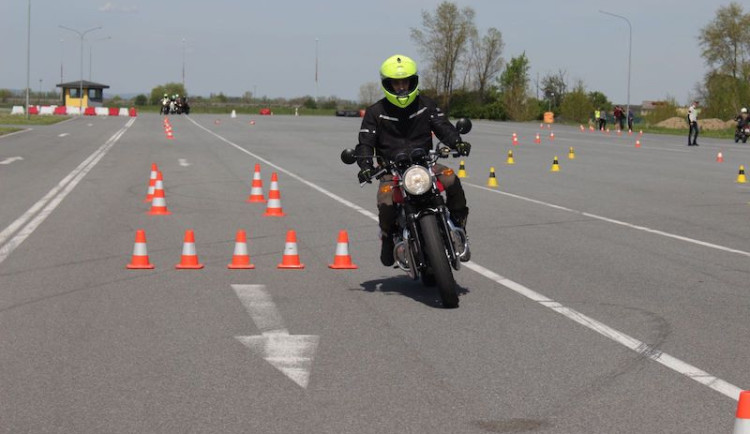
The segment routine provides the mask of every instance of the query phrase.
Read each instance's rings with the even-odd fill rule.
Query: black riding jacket
[[[454,149],[456,144],[461,142],[461,137],[455,128],[432,99],[419,95],[412,104],[405,108],[397,107],[384,98],[366,109],[359,134],[359,142],[356,148],[357,155],[361,157],[371,157],[375,155],[391,160],[396,154],[405,150],[420,148],[427,150],[433,149],[432,132],[445,144]],[[363,168],[372,165],[372,159],[360,158],[357,163]]]

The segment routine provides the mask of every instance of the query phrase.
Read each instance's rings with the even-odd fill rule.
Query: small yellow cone
[[[558,157],[556,156],[555,155],[552,166],[550,170],[552,172],[559,172],[560,170],[559,166]]]
[[[498,186],[497,179],[495,173],[495,168],[491,166],[489,177],[487,182],[487,186],[490,187],[496,187]]]
[[[572,147],[569,148],[568,158],[572,160],[576,158],[575,157],[574,148]]]
[[[509,150],[508,153],[506,162],[508,165],[512,165],[515,164],[513,155],[512,150]]]
[[[461,160],[459,170],[457,176],[459,178],[466,178],[467,176],[465,168],[465,164],[463,160]]]
[[[747,183],[747,179],[745,173],[744,165],[740,165],[739,170],[739,172],[736,181],[738,183]]]

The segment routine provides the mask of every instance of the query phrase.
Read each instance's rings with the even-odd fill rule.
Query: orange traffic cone
[[[518,144],[518,138],[516,133],[514,132],[512,136],[512,144],[513,146],[517,146]]]
[[[721,151],[719,151],[716,158],[716,162],[717,162],[721,163],[725,161],[724,160],[723,155]]]
[[[281,206],[280,199],[280,192],[278,186],[278,180],[277,173],[273,171],[271,179],[271,183],[267,208],[263,216],[280,217],[285,215]]]
[[[144,202],[150,202],[153,197],[155,185],[157,177],[158,168],[156,163],[152,163],[149,181],[146,199],[145,197]]]
[[[236,239],[233,257],[232,258],[232,262],[226,267],[230,269],[254,269],[255,265],[250,262],[250,255],[249,257],[246,238],[246,234],[244,230],[237,230]]]
[[[155,184],[154,193],[151,203],[151,208],[148,214],[151,215],[170,215],[171,213],[167,208],[164,191],[162,175],[161,171],[157,171],[157,179]]]
[[[125,267],[128,269],[152,269],[155,267],[149,261],[147,250],[145,231],[139,228],[136,233],[134,247],[131,262]]]
[[[276,267],[279,269],[300,269],[304,268],[304,264],[301,264],[298,252],[297,245],[296,234],[294,230],[289,230],[287,233],[285,247],[281,263]]]
[[[536,133],[535,139],[535,143],[537,144],[541,144],[541,140],[540,135],[539,133]]]
[[[167,130],[166,135],[167,139],[171,140],[174,139],[173,133],[172,133],[171,129],[169,130]]]
[[[348,234],[346,230],[340,230],[338,237],[334,260],[334,264],[329,264],[329,268],[334,269],[356,269],[359,267],[352,263],[351,257],[348,250]]]
[[[246,202],[250,202],[255,203],[259,202],[264,203],[266,202],[263,192],[261,175],[260,174],[260,165],[256,163],[253,176],[252,183],[251,193]]]
[[[635,143],[635,148],[639,148],[641,147],[641,143],[640,140],[637,139]]]
[[[205,266],[199,262],[196,252],[194,234],[193,229],[188,229],[185,234],[182,254],[180,263],[175,266],[176,269],[200,269]]]
[[[550,132],[549,139],[550,137],[550,141],[554,141],[554,132]]]
[[[736,434],[750,434],[750,391],[741,391],[740,393],[733,433]]]

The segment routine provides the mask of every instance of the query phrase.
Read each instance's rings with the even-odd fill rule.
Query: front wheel
[[[419,222],[424,242],[424,253],[431,266],[432,272],[439,291],[444,308],[457,308],[459,303],[456,285],[448,259],[444,243],[439,231],[437,219],[434,214],[429,214],[422,217]]]

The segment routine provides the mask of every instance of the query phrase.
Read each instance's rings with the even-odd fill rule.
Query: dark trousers
[[[698,126],[697,122],[691,122],[690,125],[688,140],[688,145],[693,145],[697,144],[697,139],[699,132]]]

